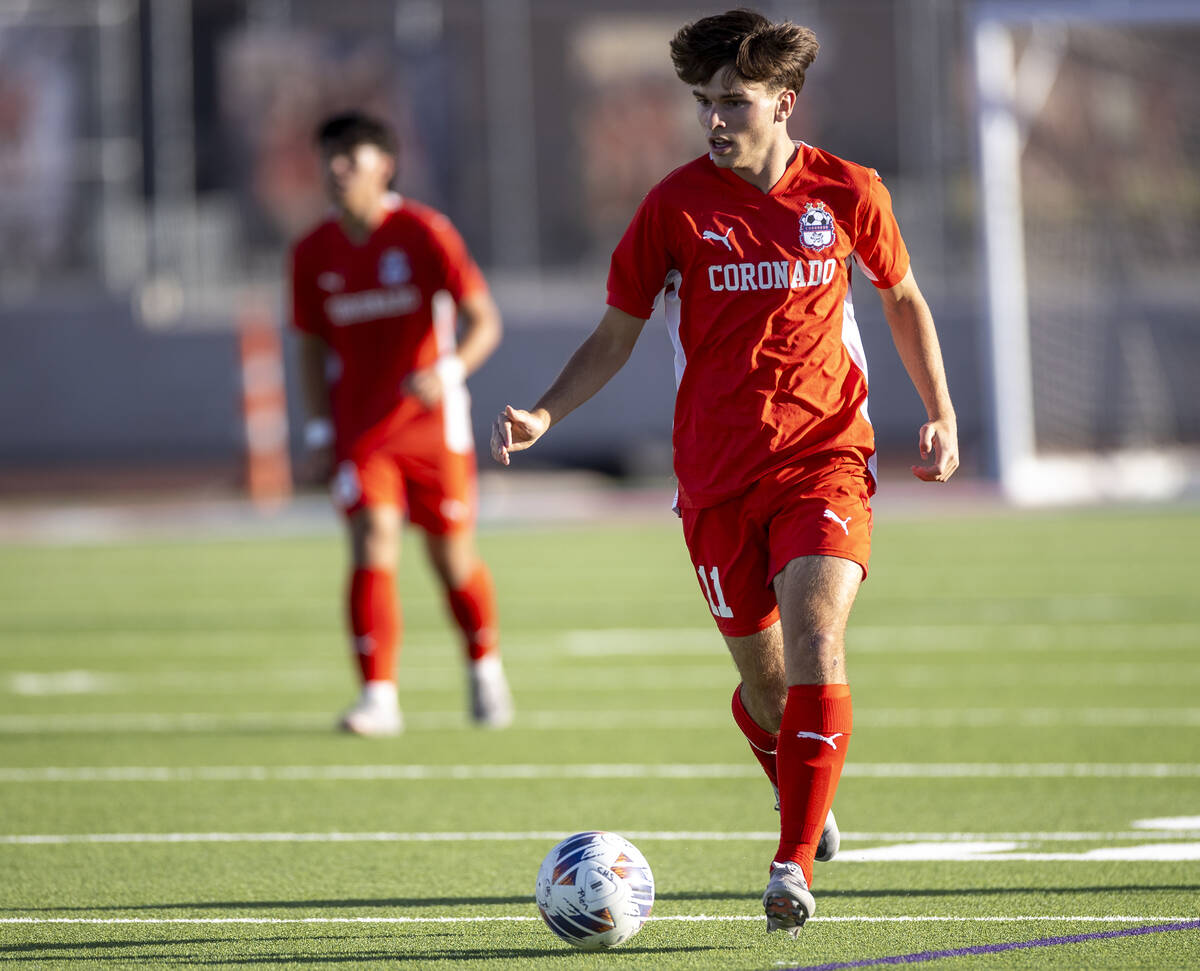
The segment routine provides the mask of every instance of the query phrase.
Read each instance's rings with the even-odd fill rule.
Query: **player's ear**
[[[778,122],[786,121],[790,116],[795,106],[797,99],[797,93],[790,89],[784,89],[777,97],[775,119]]]

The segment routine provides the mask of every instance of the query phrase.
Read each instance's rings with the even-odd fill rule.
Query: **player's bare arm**
[[[465,297],[459,304],[458,311],[461,322],[461,335],[455,354],[438,362],[435,367],[414,371],[405,381],[405,391],[414,395],[427,407],[433,408],[443,397],[445,382],[449,376],[444,369],[448,368],[458,372],[458,377],[466,377],[478,370],[498,346],[502,335],[501,315],[493,299],[486,293],[478,293]]]
[[[925,407],[929,419],[919,430],[919,449],[922,458],[933,461],[912,467],[913,474],[924,481],[943,482],[951,478],[959,463],[956,417],[950,397],[933,317],[910,269],[898,285],[880,292],[884,313],[900,357]]]
[[[308,418],[305,426],[304,437],[308,458],[307,473],[316,481],[327,481],[333,472],[333,457],[334,432],[330,414],[330,406],[326,372],[328,348],[324,341],[312,335],[301,334],[299,350],[301,388]]]
[[[510,464],[511,453],[529,448],[552,426],[596,394],[620,369],[628,359],[646,321],[610,306],[594,331],[574,353],[552,385],[530,411],[515,409],[510,405],[495,419],[491,437],[491,452],[494,459],[504,465]]]

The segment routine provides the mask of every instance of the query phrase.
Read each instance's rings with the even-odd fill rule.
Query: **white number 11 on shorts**
[[[704,566],[699,566],[697,570],[701,585],[712,612],[716,616],[730,619],[733,615],[732,609],[726,604],[719,577],[718,567],[713,566],[707,575]]]

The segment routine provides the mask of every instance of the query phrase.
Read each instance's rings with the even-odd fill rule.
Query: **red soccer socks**
[[[778,736],[768,731],[756,723],[746,710],[741,699],[741,683],[735,689],[732,698],[732,713],[736,724],[746,738],[754,755],[760,763],[773,787],[778,791],[778,780],[776,766],[776,755]]]
[[[481,561],[465,586],[455,590],[447,590],[446,595],[451,612],[464,637],[466,649],[471,661],[475,661],[496,651],[498,646],[497,611],[492,577],[486,566]]]
[[[359,568],[352,572],[348,594],[349,617],[353,639],[364,681],[395,681],[397,648],[402,621],[393,572],[381,569]],[[495,597],[491,574],[482,562],[462,589],[446,591],[449,608],[462,632],[470,660],[477,660],[496,651],[498,642]]]
[[[846,749],[852,729],[852,707],[849,687],[845,684],[814,684],[789,686],[778,742],[776,760],[781,809],[781,838],[775,858],[777,862],[796,862],[801,866],[806,880],[811,886],[813,861],[826,819],[832,804],[845,759]]]
[[[392,571],[360,568],[352,572],[348,596],[349,616],[354,646],[364,682],[395,680],[396,653],[401,618]]]

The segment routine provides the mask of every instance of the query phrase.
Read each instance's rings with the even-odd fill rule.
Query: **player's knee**
[[[817,629],[807,633],[802,643],[804,650],[808,653],[815,656],[827,656],[841,653],[845,647],[842,632],[825,629]]]
[[[398,560],[399,532],[398,517],[391,509],[379,509],[367,508],[352,518],[350,531],[353,556],[356,566],[390,569],[394,568]]]
[[[845,661],[844,634],[839,630],[818,629],[809,631],[799,638],[790,651],[793,669],[806,680],[813,679],[828,682],[841,682],[845,676]]]
[[[472,581],[482,562],[479,557],[471,534],[466,531],[443,535],[427,534],[426,545],[431,564],[445,586],[453,590],[462,588]]]
[[[787,681],[783,671],[776,672],[762,672],[743,681],[741,693],[743,705],[756,723],[768,731],[774,733],[778,731],[786,701],[787,691]]]

